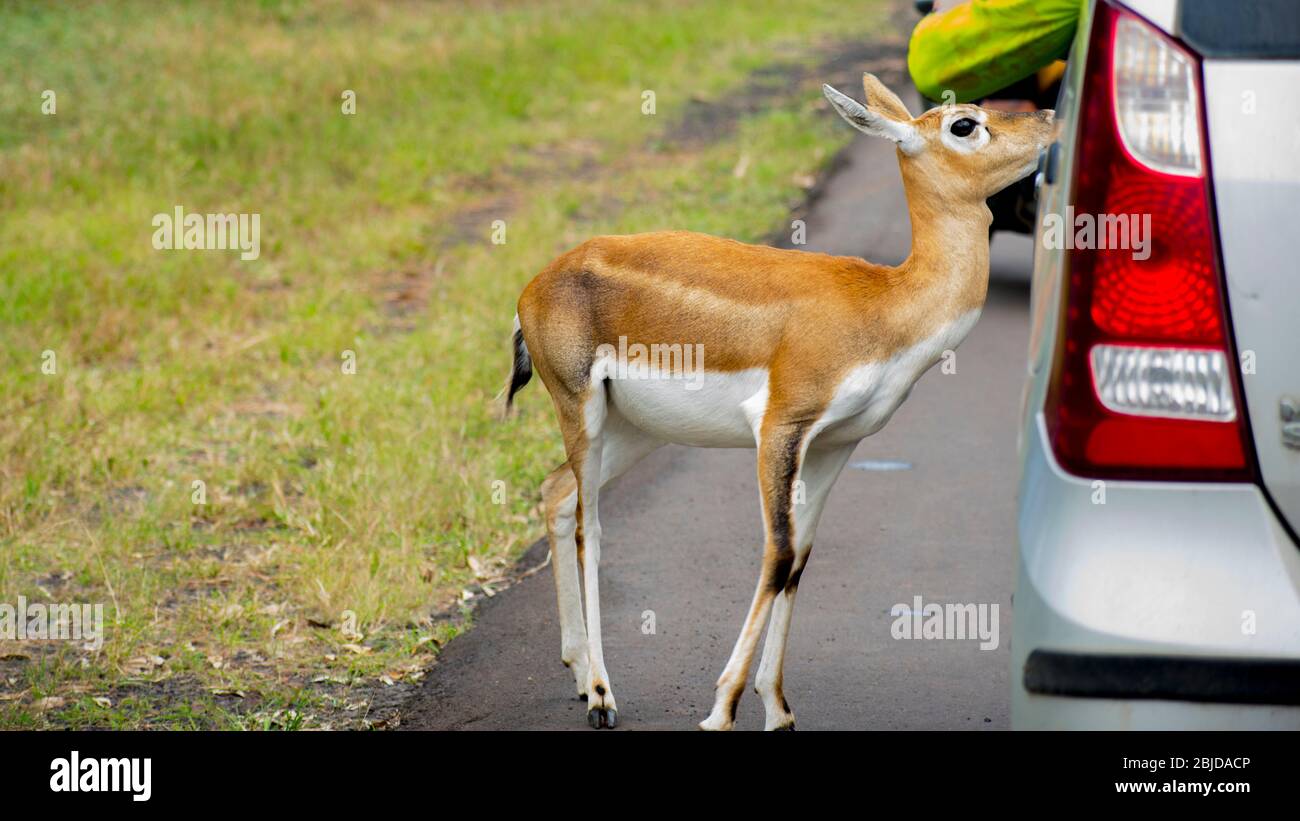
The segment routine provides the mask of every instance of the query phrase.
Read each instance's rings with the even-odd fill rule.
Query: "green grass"
[[[540,0],[526,3],[23,3],[0,6],[0,590],[0,600],[104,602],[109,636],[99,653],[69,644],[28,649],[0,642],[0,727],[46,726],[298,728],[343,711],[311,683],[322,678],[361,688],[414,683],[461,624],[432,614],[457,610],[462,589],[503,571],[540,532],[537,483],[563,456],[544,390],[525,391],[517,420],[498,424],[491,404],[510,362],[506,341],[518,291],[552,256],[592,234],[680,227],[754,240],[767,236],[802,193],[795,179],[815,171],[848,134],[817,103],[816,82],[806,81],[702,141],[670,139],[693,97],[725,105],[760,65],[808,63],[844,38],[870,38],[884,17],[877,2],[776,4]],[[255,212],[261,214],[261,258],[246,262],[230,251],[154,251],[151,217],[181,204],[188,212]],[[487,241],[495,219],[508,225],[504,246]],[[57,114],[41,114],[43,90],[56,92]],[[356,115],[341,113],[343,90],[356,91]],[[656,114],[641,114],[644,89],[656,91]],[[193,481],[206,484],[206,505],[192,503]],[[356,374],[342,373],[344,351],[356,352]],[[42,373],[43,352],[54,351],[57,373]],[[342,630],[346,611],[355,614],[357,635]],[[245,688],[255,699],[216,695]]]

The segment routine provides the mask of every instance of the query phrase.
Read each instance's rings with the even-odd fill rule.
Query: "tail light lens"
[[[1070,239],[1063,328],[1045,414],[1056,458],[1068,471],[1087,476],[1184,480],[1250,480],[1252,471],[1223,291],[1216,250],[1202,124],[1198,59],[1137,17],[1106,2],[1098,2],[1085,73],[1072,209],[1063,222]]]

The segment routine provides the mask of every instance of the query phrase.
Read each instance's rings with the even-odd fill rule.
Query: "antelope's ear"
[[[905,154],[914,155],[925,145],[901,101],[870,75],[864,75],[864,86],[868,76],[885,90],[887,98],[880,102],[870,96],[866,106],[847,96],[828,85],[823,85],[824,94],[839,114],[852,125],[867,134],[888,139],[896,143]]]
[[[896,120],[910,122],[913,118],[905,105],[899,97],[874,75],[869,73],[863,73],[863,87],[867,105]]]

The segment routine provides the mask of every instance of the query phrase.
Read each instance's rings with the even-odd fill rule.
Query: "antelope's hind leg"
[[[552,395],[559,417],[570,468],[576,484],[576,561],[581,563],[585,603],[585,621],[588,669],[586,686],[588,723],[594,728],[615,727],[617,723],[617,708],[603,657],[598,567],[601,553],[601,528],[599,520],[599,492],[603,482],[658,446],[658,442],[632,428],[610,407],[604,377],[594,368],[588,386],[579,393]]]
[[[577,550],[577,483],[567,461],[548,476],[541,487],[557,597],[561,637],[561,660],[574,674],[579,698],[587,699],[588,667],[587,638],[581,605]]]
[[[561,660],[573,672],[579,698],[587,699],[589,681],[588,638],[583,615],[579,566],[585,559],[585,551],[579,548],[577,521],[578,492],[575,475],[567,462],[550,474],[541,486],[546,512],[546,521],[552,556],[552,569],[555,579],[562,639]],[[602,486],[620,475],[645,456],[662,445],[662,441],[644,433],[627,422],[611,407],[605,420],[600,479]]]

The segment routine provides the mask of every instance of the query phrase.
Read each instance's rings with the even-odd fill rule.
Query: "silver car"
[[[1063,131],[1042,162],[1032,296],[1032,331],[1022,417],[1017,580],[1012,648],[1012,723],[1015,728],[1300,728],[1300,265],[1300,7],[1291,0],[1227,3],[1216,0],[1088,0],[1056,110]]]

